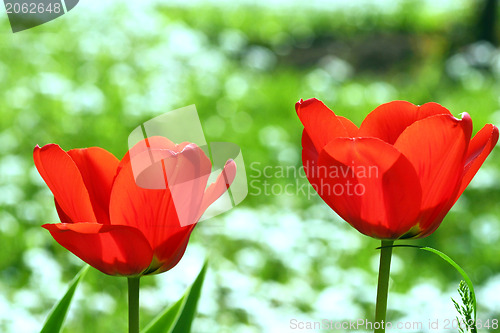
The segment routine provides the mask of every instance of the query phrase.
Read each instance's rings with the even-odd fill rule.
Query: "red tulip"
[[[470,182],[498,140],[499,133],[498,128],[490,124],[486,125],[471,140],[472,120],[466,112],[457,120],[447,109],[436,103],[429,103],[419,106],[403,101],[396,101],[381,105],[368,115],[359,128],[346,118],[336,115],[318,99],[296,102],[296,111],[304,127],[302,139],[302,158],[305,172],[310,182],[324,201],[345,220],[363,234],[376,238],[389,240],[426,237],[436,230],[445,216]]]
[[[120,161],[107,151],[97,147],[64,151],[56,143],[34,148],[34,159],[37,169],[54,195],[56,208],[62,223],[43,225],[58,243],[95,268],[109,275],[134,276],[161,273],[174,267],[184,254],[190,235],[198,220],[205,210],[225,192],[235,178],[236,166],[232,160],[228,161],[215,182],[206,188],[212,165],[205,153],[196,144],[184,143],[177,145],[163,137],[151,137],[134,146]],[[163,185],[156,188],[138,186],[139,179],[154,180],[159,170]],[[165,186],[166,180],[187,195],[173,197],[170,186]],[[189,215],[190,221],[180,221],[181,212],[184,220]]]

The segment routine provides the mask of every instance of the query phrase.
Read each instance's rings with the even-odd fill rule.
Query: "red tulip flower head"
[[[396,101],[381,105],[367,116],[359,128],[346,118],[337,115],[317,99],[296,102],[296,111],[304,127],[302,139],[302,159],[307,178],[324,201],[342,218],[363,234],[376,238],[389,240],[426,237],[436,230],[445,216],[470,182],[497,142],[499,134],[498,128],[490,124],[486,125],[471,139],[472,121],[468,113],[463,113],[461,119],[455,118],[447,109],[436,103],[429,103],[419,106],[403,101]]]
[[[163,137],[152,137],[140,142],[127,153],[121,161],[105,150],[97,147],[64,151],[56,143],[34,148],[34,162],[40,174],[54,195],[56,207],[61,223],[43,225],[58,243],[95,268],[109,275],[136,276],[161,273],[174,267],[184,254],[191,232],[204,211],[225,192],[234,179],[236,172],[235,161],[229,160],[215,182],[206,187],[212,166],[210,161],[201,148],[192,143],[175,144]],[[157,187],[142,186],[141,181]],[[172,187],[178,193],[174,199]],[[161,182],[159,187],[153,180]],[[176,185],[171,187],[166,182]]]

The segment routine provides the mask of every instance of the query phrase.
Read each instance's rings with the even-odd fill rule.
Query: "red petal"
[[[208,179],[211,173],[211,162],[205,154],[202,149],[194,144],[188,144],[180,151],[174,155],[162,160],[162,164],[164,171],[165,179],[167,180],[174,206],[181,226],[192,224],[197,222],[199,218],[199,213],[206,187]]]
[[[317,166],[319,154],[316,150],[313,143],[309,136],[305,130],[303,130],[302,139],[302,159],[304,170],[308,179],[311,184],[316,184],[319,180],[318,173],[313,171]]]
[[[141,154],[136,154],[131,161],[128,153],[120,163],[119,172],[115,180],[111,194],[110,209],[111,223],[132,226],[142,231],[154,250],[173,234],[179,231],[183,225],[196,223],[196,220],[211,169],[210,161],[199,147],[192,144],[184,146],[183,150],[174,154],[169,150],[163,150],[164,155],[168,157],[152,164],[148,168],[144,168],[140,176],[142,181],[149,183],[158,183],[164,186],[157,186],[157,189],[144,188],[137,185],[132,170],[132,163],[146,163],[140,160],[151,161],[148,156],[150,151],[145,151]],[[161,150],[152,153],[160,154]],[[174,151],[179,151],[178,146]]]
[[[42,226],[49,230],[54,239],[61,245],[87,263],[102,272],[111,275],[119,275],[126,276],[139,275],[150,265],[152,258],[152,251],[150,245],[140,231],[134,228],[126,226],[110,225],[104,225],[97,223],[72,223],[68,224],[61,223],[57,224],[46,224]]]
[[[120,163],[119,171],[112,188],[110,203],[110,218],[112,224],[127,225],[134,227],[142,231],[153,249],[161,241],[156,239],[160,236],[157,230],[161,225],[165,225],[165,230],[169,225],[171,229],[180,227],[175,209],[173,206],[169,189],[146,189],[138,186],[135,181],[130,161],[127,154]]]
[[[383,239],[397,239],[406,233],[416,224],[419,213],[421,197],[420,185],[415,171],[412,165],[403,155],[390,145],[377,138],[337,138],[327,145],[319,156],[318,162],[319,168],[308,169],[308,178],[313,179],[315,187],[320,195],[340,216],[365,235]],[[318,174],[312,175],[315,170]]]
[[[137,185],[147,189],[165,189],[168,185],[168,181],[167,176],[171,176],[175,171],[177,155],[193,155],[192,158],[199,159],[204,166],[211,164],[209,160],[205,155],[202,150],[192,143],[186,142],[176,145],[171,141],[164,137],[154,136],[141,141],[131,148],[125,158],[132,161],[132,169]],[[189,177],[189,173],[182,173],[185,177]],[[196,151],[192,154],[191,149],[195,147]],[[200,153],[203,155],[203,159],[199,157]]]
[[[135,161],[132,166],[134,175],[137,181],[138,176],[146,169],[156,162],[160,161],[168,156],[172,155],[175,144],[166,138],[164,137],[155,136],[140,141],[131,148],[129,150],[122,160],[126,159],[128,162],[131,158]],[[149,189],[148,184],[142,184],[139,180],[139,186]],[[124,163],[120,163],[117,172],[118,175],[120,169]],[[165,184],[162,186],[155,188],[165,188]],[[158,187],[158,184],[154,185]]]
[[[64,223],[74,223],[70,220],[72,219],[67,215],[65,213],[60,206],[56,199],[54,198],[55,205],[56,209],[57,212],[61,222]]]
[[[169,270],[176,266],[184,254],[192,231],[197,224],[193,224],[188,226],[187,226],[170,235],[163,243],[159,245],[155,251],[155,259],[160,265],[158,268],[154,267],[150,267],[154,270],[146,274],[158,274]]]
[[[499,138],[499,131],[497,127],[488,123],[477,133],[471,141],[468,148],[463,178],[462,177],[460,188],[454,202],[458,199],[475,175],[487,157],[495,146]]]
[[[79,169],[89,195],[96,218],[99,223],[109,224],[109,203],[112,184],[118,167],[119,161],[115,156],[102,148],[93,147],[91,148],[68,150],[68,154],[73,160]]]
[[[451,208],[448,203],[458,189],[463,172],[464,161],[472,130],[472,121],[465,112],[462,121],[448,115],[437,115],[415,122],[402,133],[394,145],[400,152],[404,154],[413,165],[418,175],[422,188],[422,204],[421,209],[423,213],[421,220],[420,229],[424,231],[432,227],[434,230],[442,221],[436,218],[443,212]]]
[[[344,121],[340,120],[333,112],[320,101],[314,98],[308,100],[304,101],[301,100],[296,103],[296,111],[303,125],[306,132],[307,132],[317,151],[319,151],[332,140],[337,137],[348,137],[348,131],[344,125]],[[348,125],[351,131],[352,127]]]
[[[199,212],[199,218],[211,204],[217,200],[230,186],[234,180],[236,173],[236,163],[232,160],[228,160],[225,165],[222,171],[214,182],[206,189],[204,194]]]
[[[349,137],[354,137],[358,136],[359,129],[358,128],[352,121],[342,116],[337,116],[337,118],[342,124],[346,130]]]
[[[94,222],[96,221],[88,193],[79,170],[69,155],[56,144],[48,144],[41,148],[36,145],[33,154],[35,164],[40,174],[54,195],[56,201],[66,216],[70,218],[72,222]]]
[[[435,115],[442,114],[452,115],[447,109],[436,103],[427,103],[419,107],[407,101],[393,101],[379,106],[370,113],[365,119],[361,125],[359,131],[358,136],[363,137],[377,137],[388,143],[393,144],[405,129],[416,121]]]

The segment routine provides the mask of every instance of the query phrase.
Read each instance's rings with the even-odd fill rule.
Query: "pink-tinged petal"
[[[161,161],[164,173],[164,179],[167,180],[173,203],[181,226],[192,224],[197,222],[199,218],[198,214],[204,195],[208,179],[211,173],[211,162],[205,154],[202,149],[194,144],[188,144],[182,150],[177,152],[173,155]]]
[[[173,142],[168,139],[164,137],[158,136],[153,136],[140,141],[130,148],[128,155],[135,161],[133,166],[134,168],[134,174],[140,174],[143,170],[147,168],[152,164],[161,160],[166,157],[165,153],[169,150],[170,154],[176,150],[176,146]],[[136,159],[135,156],[144,156],[145,153],[149,155],[149,159],[142,157]]]
[[[394,144],[403,131],[409,126],[415,122],[435,115],[443,114],[452,115],[447,109],[436,103],[427,103],[421,106],[417,106],[407,101],[393,101],[379,106],[370,113],[361,124],[358,135],[360,137],[377,137],[390,144]]]
[[[132,157],[145,151],[148,151],[152,149],[160,149],[176,150],[176,145],[170,140],[165,137],[159,136],[154,136],[152,137],[146,138],[140,141],[130,148],[129,153]]]
[[[463,172],[463,167],[472,131],[472,122],[468,114],[464,113],[461,120],[448,115],[440,115],[429,117],[414,123],[403,132],[395,143],[394,147],[404,154],[413,165],[418,175],[422,189],[422,198],[420,230],[424,232],[433,227],[437,228],[441,222],[438,218],[442,212],[450,209],[449,201],[455,196],[458,190]]]
[[[308,177],[319,194],[328,205],[355,228],[365,235],[382,239],[397,239],[409,231],[416,223],[419,213],[421,198],[420,184],[412,164],[398,151],[392,146],[376,138],[337,138],[328,144],[319,154],[318,167],[307,170]],[[318,173],[313,176],[312,172]]]
[[[105,225],[97,223],[81,223],[60,224],[46,224],[42,226],[49,231],[53,237],[58,243],[77,256],[85,262],[104,273],[111,275],[132,276],[141,274],[151,264],[153,253],[151,247],[140,231],[132,227],[115,225]]]
[[[112,154],[102,148],[94,147],[89,148],[68,150],[68,155],[72,158],[79,170],[90,198],[95,216],[98,222],[104,224],[109,224],[109,203],[112,185],[118,168],[119,160]]]
[[[198,219],[212,203],[216,201],[230,186],[234,180],[236,175],[236,163],[232,160],[228,160],[225,165],[222,171],[218,176],[216,181],[209,185],[204,194],[201,205],[198,215]]]
[[[133,173],[137,184],[141,187],[148,189],[165,189],[168,185],[168,179],[175,171],[177,163],[178,154],[193,155],[195,159],[199,159],[200,167],[204,167],[204,170],[209,169],[211,165],[209,160],[201,149],[192,143],[186,142],[176,145],[165,137],[156,136],[142,140],[130,149],[126,157],[131,160]],[[191,154],[194,147],[196,152]],[[185,176],[190,176],[186,171]],[[197,155],[203,156],[203,159]],[[171,183],[175,182],[171,179]]]
[[[141,154],[136,154],[132,160],[128,153],[120,163],[118,174],[113,185],[110,203],[110,209],[111,223],[132,226],[142,231],[154,250],[173,234],[179,231],[185,225],[196,223],[196,220],[211,169],[210,161],[199,147],[192,145],[184,145],[183,149],[164,150],[166,158],[153,163],[149,167],[145,167],[137,179],[143,184],[150,184],[157,183],[163,186],[158,186],[154,189],[139,187],[132,171],[132,163],[143,163],[139,159],[149,159],[148,155],[151,151],[146,150]],[[154,152],[159,154],[161,150]]]
[[[60,208],[72,222],[97,222],[93,211],[88,192],[78,168],[69,155],[56,144],[48,144],[41,148],[36,146],[33,153],[34,161],[37,169],[44,180],[52,192]]]
[[[469,184],[477,172],[496,144],[499,138],[499,131],[497,127],[488,123],[474,136],[469,145],[464,169],[464,173],[461,182],[460,188],[454,201],[455,203]]]
[[[180,227],[176,212],[172,202],[171,195],[169,188],[161,189],[151,189],[143,188],[137,185],[133,175],[132,168],[128,153],[120,163],[119,171],[113,185],[110,201],[110,217],[112,225],[127,225],[141,230],[153,249],[162,241],[157,238],[161,238],[157,229],[164,225],[163,229],[168,229],[175,230]]]
[[[344,125],[345,121],[341,121],[333,112],[320,101],[314,98],[305,101],[301,100],[295,104],[297,114],[310,138],[314,145],[316,150],[319,151],[332,140],[337,137],[348,137],[348,131]],[[352,130],[351,125],[348,130]]]

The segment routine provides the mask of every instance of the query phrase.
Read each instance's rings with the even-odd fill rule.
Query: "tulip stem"
[[[387,305],[388,290],[392,249],[393,241],[382,240],[381,245],[381,250],[377,292],[376,308],[374,328],[375,328],[374,333],[385,333]]]
[[[140,277],[132,277],[128,279],[128,292],[129,314],[129,333],[139,333],[139,293]]]

